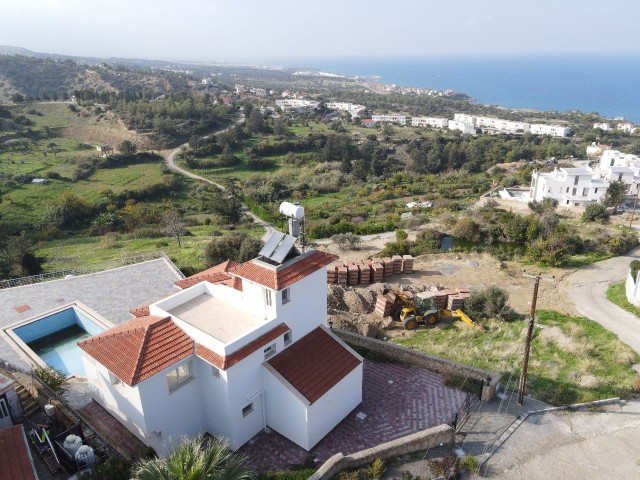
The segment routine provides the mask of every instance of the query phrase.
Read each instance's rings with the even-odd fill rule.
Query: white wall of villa
[[[424,127],[443,128],[447,128],[449,120],[445,118],[433,117],[412,117],[411,122],[411,126]]]
[[[552,172],[544,173],[534,170],[532,177],[530,189],[530,199],[540,201],[545,198],[552,198],[558,201],[558,205],[562,207],[584,207],[589,204],[598,202],[606,192],[609,183],[590,168],[557,168]]]
[[[377,123],[396,123],[402,125],[406,125],[407,121],[407,116],[398,114],[375,114],[377,115],[372,115],[371,119]]]

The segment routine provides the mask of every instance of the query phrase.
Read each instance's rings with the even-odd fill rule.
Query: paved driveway
[[[275,432],[259,434],[241,448],[240,452],[247,456],[250,464],[260,471],[286,470],[290,465],[301,465],[309,454],[317,460],[317,466],[337,452],[349,454],[450,421],[464,402],[466,394],[462,391],[444,386],[442,376],[417,367],[397,364],[371,362],[365,359],[363,381],[363,403],[352,412],[313,449],[309,453]],[[366,419],[358,418],[358,413],[365,413]]]
[[[606,292],[610,284],[626,279],[629,265],[631,261],[640,258],[640,248],[636,248],[628,254],[593,264],[589,266],[576,271],[563,279],[561,286],[566,292],[580,314],[599,323],[605,328],[617,335],[619,339],[628,345],[640,355],[640,319],[627,311],[610,302],[606,298]]]

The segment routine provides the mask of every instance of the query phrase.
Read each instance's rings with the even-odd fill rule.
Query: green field
[[[527,394],[542,401],[557,405],[589,401],[617,396],[628,397],[640,394],[640,381],[638,375],[631,367],[640,362],[640,357],[614,335],[595,322],[582,317],[570,317],[551,311],[539,311],[532,343],[527,382]],[[522,321],[503,322],[493,320],[486,323],[486,330],[473,329],[461,322],[446,323],[433,328],[418,330],[404,338],[394,338],[394,342],[421,351],[503,374],[503,386],[516,391],[524,345],[526,323]]]
[[[610,285],[607,291],[607,299],[613,303],[635,315],[640,317],[640,308],[632,304],[627,300],[626,293],[626,281],[622,281]]]

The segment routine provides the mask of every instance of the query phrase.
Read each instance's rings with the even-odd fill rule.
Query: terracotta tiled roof
[[[231,260],[227,260],[227,261],[186,278],[175,282],[175,285],[183,289],[190,287],[203,281],[208,281],[211,283],[217,283],[224,282],[226,285],[228,280],[232,280],[231,276],[226,273],[231,269],[239,264]]]
[[[225,357],[221,356],[200,344],[196,344],[196,354],[205,360],[219,368],[225,370],[231,367],[261,348],[267,345],[291,329],[286,324],[282,323],[273,329],[236,351]]]
[[[148,316],[150,315],[149,305],[143,305],[143,306],[131,309],[130,312],[136,318]]]
[[[83,341],[78,344],[82,349],[103,365],[116,376],[129,385],[134,385],[148,378],[175,363],[191,355],[194,351],[194,341],[168,317],[147,316],[130,320],[99,335]]]
[[[252,260],[241,264],[229,271],[230,273],[262,285],[275,290],[281,290],[303,278],[335,261],[339,257],[320,251],[313,251],[306,255],[302,256],[293,260],[292,263],[283,267],[279,267],[257,263]]]
[[[34,469],[29,455],[28,448],[23,431],[22,425],[15,425],[0,430],[0,479],[23,480],[36,480]]]
[[[360,364],[361,360],[355,356],[330,334],[323,329],[319,327],[276,355],[267,362],[312,404],[320,398]]]

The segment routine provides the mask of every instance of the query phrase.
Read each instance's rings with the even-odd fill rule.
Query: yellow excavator
[[[395,292],[397,305],[393,311],[392,315],[393,319],[401,322],[406,330],[415,330],[420,324],[429,325],[434,325],[442,318],[458,318],[473,327],[478,325],[461,310],[436,309],[433,298],[426,298],[419,293],[411,297],[404,292]]]

